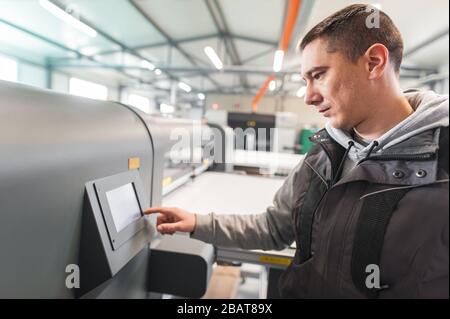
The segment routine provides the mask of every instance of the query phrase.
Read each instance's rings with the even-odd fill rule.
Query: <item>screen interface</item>
[[[136,195],[133,185],[130,183],[115,189],[106,192],[107,199],[111,212],[114,224],[117,232],[119,232],[131,223],[137,220],[141,217],[141,211]]]

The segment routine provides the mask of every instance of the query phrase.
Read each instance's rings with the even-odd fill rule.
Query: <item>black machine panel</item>
[[[94,185],[108,233],[112,248],[116,250],[145,226],[145,220],[142,212],[143,208],[141,202],[144,201],[142,181],[136,171],[129,171],[124,173],[108,177],[97,181],[92,184]]]
[[[142,209],[150,205],[146,199],[141,179],[136,169],[86,183],[86,192],[83,216],[82,233],[80,249],[80,265],[81,281],[79,296],[91,290],[104,281],[114,276],[143,249],[148,249],[148,244],[154,230],[149,219],[142,214]]]
[[[229,112],[228,117],[227,123],[232,129],[241,128],[244,132],[248,129],[253,129],[254,135],[254,140],[256,143],[256,150],[261,151],[270,151],[272,147],[271,142],[271,136],[272,132],[275,127],[275,115],[271,115],[251,113],[247,113]],[[239,143],[241,141],[237,140],[236,147],[238,149],[247,149],[251,148],[249,141],[249,137],[245,135],[245,139],[243,145]]]

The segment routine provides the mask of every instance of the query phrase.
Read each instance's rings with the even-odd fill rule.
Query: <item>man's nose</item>
[[[321,95],[312,88],[312,86],[307,86],[306,92],[305,95],[304,100],[307,105],[312,105],[316,106],[320,104],[321,103],[323,99]]]

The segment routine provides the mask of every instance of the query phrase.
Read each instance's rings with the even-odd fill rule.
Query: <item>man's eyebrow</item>
[[[319,71],[324,71],[328,69],[330,67],[326,66],[317,66],[310,69],[310,70],[305,73],[305,76],[311,77],[312,75],[312,73]]]

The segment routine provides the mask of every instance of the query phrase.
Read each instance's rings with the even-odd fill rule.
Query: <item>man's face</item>
[[[369,110],[364,102],[368,88],[368,84],[364,66],[362,62],[353,63],[340,52],[329,52],[329,47],[327,41],[320,39],[316,39],[305,47],[302,53],[301,58],[302,74],[307,84],[307,89],[305,97],[305,103],[316,107],[317,111],[330,120],[331,125],[336,128],[348,130],[356,126],[360,123],[367,117]]]

